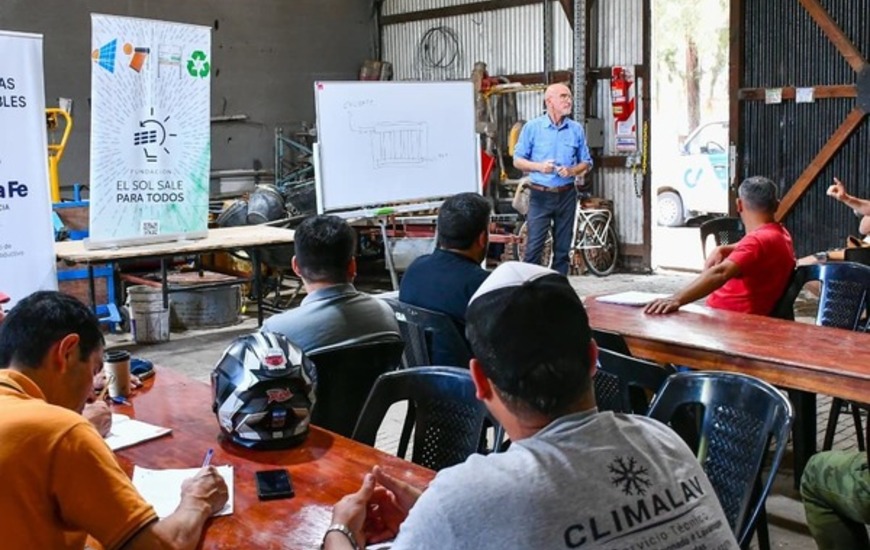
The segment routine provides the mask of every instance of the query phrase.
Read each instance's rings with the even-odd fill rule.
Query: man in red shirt
[[[774,217],[779,203],[776,185],[766,177],[754,176],[743,181],[738,189],[737,209],[747,233],[737,244],[719,246],[711,253],[700,276],[687,286],[671,296],[653,301],[645,309],[646,313],[661,314],[673,312],[681,306],[708,296],[707,305],[712,308],[764,315],[769,315],[788,285],[795,266],[794,251],[790,234]]]

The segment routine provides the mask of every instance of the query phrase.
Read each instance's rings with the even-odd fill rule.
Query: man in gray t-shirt
[[[302,278],[307,294],[299,307],[271,317],[264,323],[263,330],[282,334],[310,355],[358,343],[401,340],[398,324],[390,307],[384,302],[356,290],[352,283],[356,273],[356,263],[354,255],[356,237],[352,228],[343,220],[335,216],[315,216],[305,220],[295,231],[295,255],[292,260],[292,269]]]
[[[502,454],[474,455],[462,464],[441,471],[424,493],[377,468],[366,477],[360,490],[339,502],[334,508],[333,521],[324,538],[325,549],[354,548],[399,534],[391,549],[550,549],[567,548],[619,550],[732,549],[739,548],[709,481],[688,446],[666,426],[648,418],[597,411],[591,381],[597,354],[583,305],[565,277],[535,265],[510,262],[499,266],[472,297],[467,314],[467,333],[474,355],[470,368],[478,396],[505,429],[514,444]]]

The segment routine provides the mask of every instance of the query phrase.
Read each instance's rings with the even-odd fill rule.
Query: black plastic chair
[[[735,244],[745,236],[745,228],[740,218],[732,217],[717,217],[701,224],[700,229],[700,234],[703,257],[707,259],[707,241],[709,236],[713,235],[716,246],[727,244]]]
[[[407,400],[409,404],[409,414],[414,414],[414,440],[411,461],[434,470],[439,470],[462,462],[471,454],[483,451],[485,446],[484,422],[488,415],[484,404],[476,399],[474,386],[469,370],[453,367],[430,366],[402,370],[385,374],[378,378],[367,400],[353,433],[353,439],[374,446],[378,429],[386,413],[394,403]],[[407,448],[401,444],[396,456],[405,458]]]
[[[310,356],[316,367],[318,379],[315,405],[312,411],[312,423],[346,437],[350,437],[365,402],[378,377],[384,373],[400,367],[404,343],[395,337],[390,340],[354,345],[316,354]]]
[[[816,321],[817,325],[853,330],[867,331],[870,318],[870,266],[852,262],[831,262],[831,263],[800,266],[796,271],[786,296],[782,300],[783,304],[793,309],[793,303],[803,287],[810,281],[819,281],[821,288]],[[831,450],[841,410],[851,409],[856,435],[860,450],[864,450],[865,444],[860,413],[858,407],[839,398],[834,398],[829,415],[823,446],[823,450]]]
[[[448,315],[407,304],[391,298],[382,298],[393,310],[400,327],[402,338],[407,344],[402,364],[407,368],[420,366],[443,365],[467,368],[471,357],[469,346],[455,323]]]
[[[616,332],[600,329],[592,329],[592,336],[599,348],[609,350],[627,356],[633,356],[623,336]]]
[[[793,415],[791,404],[779,391],[765,382],[746,375],[721,372],[683,372],[669,377],[650,407],[649,416],[672,426],[692,448],[714,488],[730,525],[741,547],[748,546],[755,524],[759,521],[759,542],[762,547],[768,545],[764,505],[785,451]],[[768,470],[762,483],[761,471],[772,441],[776,441]],[[685,422],[687,409],[693,422]],[[690,424],[694,429],[685,430]]]
[[[593,379],[596,403],[599,410],[622,413],[647,414],[649,406],[649,396],[657,394],[667,378],[677,371],[673,366],[663,366],[627,355],[601,348],[599,348],[599,368]]]

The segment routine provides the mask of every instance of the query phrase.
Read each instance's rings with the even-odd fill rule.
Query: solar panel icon
[[[97,62],[98,65],[111,73],[114,73],[115,60],[117,45],[117,39],[107,43],[96,50],[93,50],[92,55],[92,59]]]

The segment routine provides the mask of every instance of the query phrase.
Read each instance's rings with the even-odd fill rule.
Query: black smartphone
[[[258,496],[260,500],[270,500],[288,498],[294,497],[294,493],[290,476],[286,469],[276,469],[256,472],[256,479]]]

